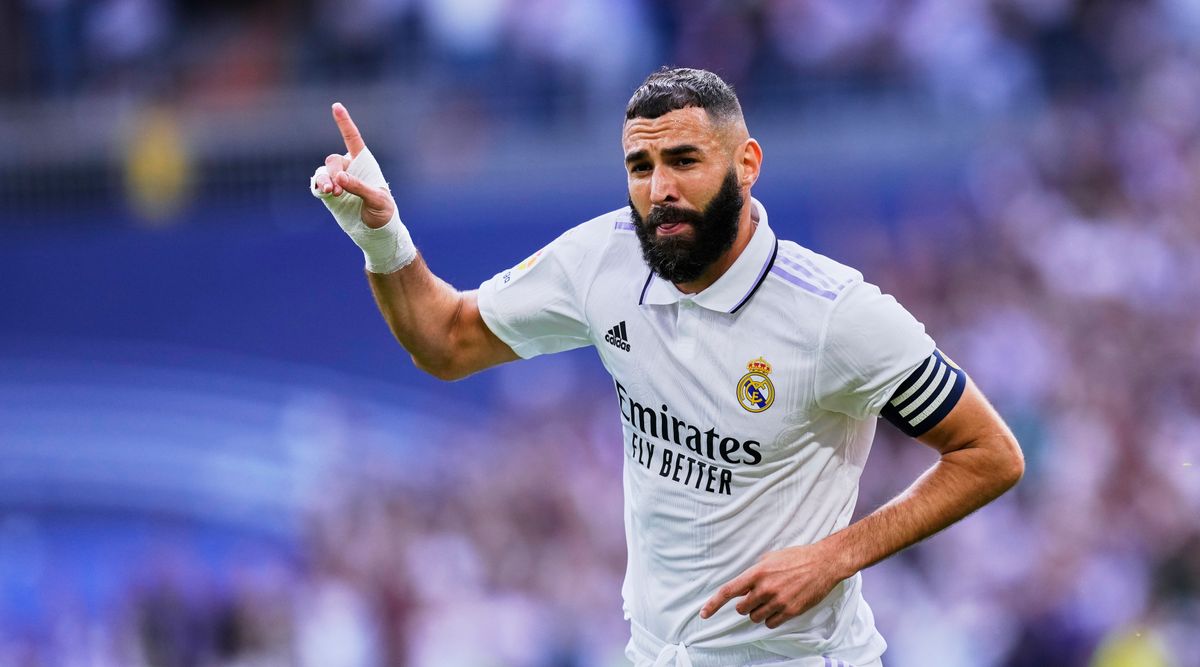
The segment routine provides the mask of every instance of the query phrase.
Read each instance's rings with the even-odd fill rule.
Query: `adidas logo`
[[[627,352],[631,349],[627,334],[626,325],[626,321],[621,321],[619,324],[611,328],[605,335],[605,341],[614,346]]]

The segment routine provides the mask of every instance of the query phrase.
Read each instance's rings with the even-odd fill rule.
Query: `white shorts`
[[[882,667],[882,659],[877,659],[862,665],[853,665],[847,662],[827,657],[801,658],[788,658],[784,656],[775,655],[764,660],[740,661],[723,663],[721,667]],[[631,657],[633,667],[663,667],[663,663],[640,657]],[[708,665],[719,664],[710,662],[703,656],[695,656],[704,662],[693,661],[693,667],[700,667],[701,664]],[[665,667],[684,667],[677,662],[668,659],[665,663]]]
[[[789,657],[774,653],[750,644],[719,649],[706,649],[694,647],[685,647],[680,644],[658,646],[657,652],[649,637],[635,632],[626,648],[625,654],[635,667],[882,667],[882,660],[877,658],[865,663],[854,664],[833,656]]]

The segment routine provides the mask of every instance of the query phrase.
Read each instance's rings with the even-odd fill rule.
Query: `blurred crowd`
[[[881,571],[896,576],[885,584],[894,594],[877,596],[896,606],[895,651],[925,636],[935,621],[938,652],[954,646],[962,653],[943,664],[983,664],[978,655],[995,656],[1002,665],[1191,665],[1200,662],[1200,519],[1200,370],[1200,271],[1200,227],[1196,219],[1200,165],[1196,115],[1187,108],[1200,92],[1188,66],[1173,59],[1115,95],[1089,95],[1056,100],[1039,113],[1032,132],[1019,136],[1001,132],[976,151],[963,194],[922,202],[906,213],[916,224],[871,246],[851,239],[843,251],[876,255],[864,264],[934,331],[942,347],[961,360],[1016,430],[1029,460],[1028,473],[1016,495]],[[911,614],[912,596],[925,599],[929,616]],[[983,653],[966,638],[990,637],[997,641]],[[876,447],[885,459],[901,447]]]
[[[561,102],[552,111],[570,112],[600,96],[627,97],[630,82],[661,61],[717,69],[758,105],[780,104],[812,86],[909,86],[970,102],[991,121],[957,184],[935,191],[905,192],[890,212],[847,209],[860,218],[853,238],[838,234],[839,219],[816,219],[821,251],[853,264],[910,308],[992,399],[1024,445],[1029,471],[1017,490],[954,528],[866,572],[865,593],[891,646],[884,663],[898,667],[1186,667],[1200,664],[1200,373],[1200,7],[1186,0],[763,0],[756,2],[600,0],[313,0],[300,12],[287,3],[23,0],[0,14],[0,93],[41,96],[171,85],[287,85],[385,77]],[[8,644],[7,664],[291,665],[617,666],[626,634],[618,600],[623,564],[618,421],[606,389],[559,376],[560,397],[510,401],[465,429],[461,442],[413,485],[336,481],[311,515],[299,558],[246,572],[223,599],[196,601],[169,578],[131,592],[116,639],[66,651],[61,634],[37,645]],[[932,454],[882,424],[863,483],[860,514],[887,500],[933,461]]]
[[[941,95],[969,100],[983,109],[1002,110],[1025,104],[1045,91],[1074,87],[1112,87],[1138,74],[1169,45],[1190,49],[1200,26],[1200,10],[1189,0],[666,0],[335,0],[283,1],[115,0],[20,0],[0,5],[0,93],[10,99],[112,92],[187,95],[333,82],[402,80],[432,88],[451,88],[465,95],[521,96],[524,108],[574,116],[594,102],[627,95],[629,85],[663,62],[718,70],[749,102],[787,104],[791,90],[805,93],[823,85],[838,88],[917,85]]]

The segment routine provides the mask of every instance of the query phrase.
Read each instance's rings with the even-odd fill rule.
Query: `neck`
[[[751,198],[747,194],[745,203],[739,216],[738,225],[738,231],[732,246],[707,268],[701,276],[695,280],[685,283],[673,283],[680,292],[687,294],[699,293],[714,283],[730,268],[747,246],[755,231],[758,221],[758,214]]]

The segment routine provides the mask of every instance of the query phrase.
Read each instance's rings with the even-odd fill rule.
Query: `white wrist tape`
[[[371,228],[363,223],[361,218],[362,198],[346,191],[337,196],[322,192],[317,184],[317,178],[328,173],[325,166],[320,166],[310,180],[310,192],[324,203],[343,230],[363,251],[367,270],[373,273],[390,273],[406,266],[415,259],[417,252],[407,228],[402,223],[396,209],[387,224],[379,228]],[[378,164],[368,149],[364,148],[349,164],[346,172],[372,187],[389,188]]]

